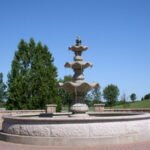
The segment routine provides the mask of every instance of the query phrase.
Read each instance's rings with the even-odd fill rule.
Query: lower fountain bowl
[[[69,118],[70,114],[58,115],[53,114],[52,117],[40,117],[40,115],[36,116],[5,116],[3,121],[2,130],[0,134],[0,139],[11,142],[26,144],[48,145],[55,146],[78,146],[82,145],[91,146],[96,146],[101,144],[116,143],[114,144],[121,143],[128,143],[132,142],[145,140],[150,139],[150,114],[148,113],[143,114],[131,113],[108,113],[102,112],[104,113],[89,113],[89,117],[81,118],[74,118],[70,117]]]

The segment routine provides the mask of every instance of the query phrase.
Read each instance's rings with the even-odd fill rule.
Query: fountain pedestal
[[[71,106],[71,111],[74,113],[84,113],[88,111],[89,109],[87,105],[85,104],[79,103],[77,103]]]
[[[82,103],[77,103],[73,105],[72,105],[70,110],[72,110],[70,111],[74,114],[70,115],[70,117],[79,118],[85,118],[90,116],[85,112],[88,112],[89,109],[87,105]]]

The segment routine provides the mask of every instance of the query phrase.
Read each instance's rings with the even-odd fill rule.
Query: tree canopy
[[[133,92],[130,96],[131,101],[134,102],[136,99],[136,94],[134,93]]]
[[[111,84],[107,86],[106,86],[103,91],[103,95],[104,99],[108,100],[107,101],[107,104],[110,106],[114,105],[116,102],[119,95],[119,88],[115,85]]]
[[[72,95],[68,92],[61,88],[58,89],[58,94],[61,100],[62,100],[62,104],[64,105],[68,105],[68,108],[69,110],[73,101],[73,95]],[[59,79],[59,82],[66,83],[64,82],[72,81],[72,76],[70,75],[66,75],[66,77],[65,75],[63,79]]]
[[[57,81],[56,79],[57,75],[57,70],[53,63],[54,61],[53,57],[48,48],[46,45],[42,45],[40,42],[36,43],[33,38],[29,40],[31,41],[27,42],[23,40],[20,41],[11,66],[11,70],[9,74],[8,75],[8,100],[6,105],[8,109],[40,109],[44,108],[46,104],[50,103],[54,103],[57,96],[57,91],[56,87]]]
[[[95,88],[90,91],[89,91],[85,97],[85,101],[89,107],[93,106],[95,104],[101,103],[101,94],[100,87],[96,88]]]
[[[150,93],[149,93],[144,96],[144,100],[149,100],[150,98]]]

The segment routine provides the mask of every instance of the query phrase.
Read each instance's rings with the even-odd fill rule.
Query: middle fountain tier
[[[89,62],[84,62],[82,58],[82,52],[87,50],[88,48],[88,47],[81,45],[81,41],[78,37],[76,40],[76,44],[70,47],[69,46],[69,50],[73,51],[75,55],[74,57],[74,61],[72,62],[67,62],[65,65],[66,68],[70,68],[73,69],[74,73],[73,78],[72,76],[72,81],[70,81],[63,83],[59,83],[59,86],[63,88],[66,91],[73,95],[74,99],[74,104],[72,105],[70,110],[71,110],[73,114],[83,114],[87,112],[88,110],[88,106],[85,104],[84,99],[87,93],[88,92],[92,89],[94,88],[98,88],[99,86],[99,84],[97,83],[89,83],[84,81],[84,75],[83,73],[85,68],[92,67],[92,64]]]

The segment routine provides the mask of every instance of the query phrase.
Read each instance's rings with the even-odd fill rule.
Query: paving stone
[[[150,150],[150,141],[138,142],[139,143],[126,144],[122,144],[114,145],[110,144],[106,145],[102,145],[98,147],[85,147],[87,146],[81,147],[60,147],[54,146],[56,147],[47,146],[43,146],[29,145],[17,144],[11,143],[0,141],[0,150]]]

